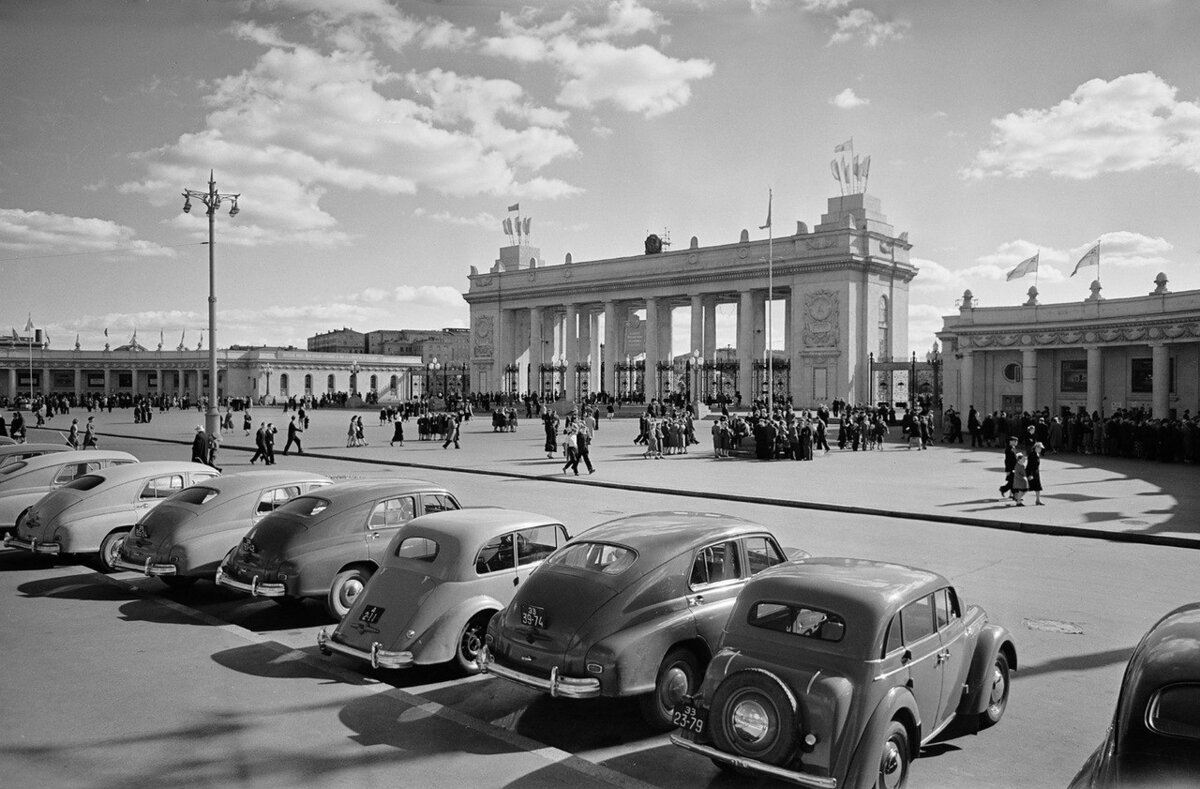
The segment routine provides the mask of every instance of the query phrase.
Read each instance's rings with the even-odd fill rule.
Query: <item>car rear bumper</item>
[[[276,582],[270,583],[260,583],[257,574],[249,584],[234,579],[225,573],[222,568],[218,568],[215,575],[215,584],[254,596],[273,597],[282,597],[286,595],[286,589],[284,584]]]
[[[57,555],[61,553],[61,546],[57,543],[39,543],[37,539],[24,540],[7,532],[2,543],[6,547],[30,551],[36,553],[48,555]]]
[[[813,776],[730,754],[709,746],[694,742],[678,735],[674,734],[669,737],[672,744],[719,762],[744,770],[769,776],[779,780],[814,789],[835,789],[838,785],[837,779],[832,777]]]
[[[483,647],[478,656],[478,662],[483,673],[489,673],[513,682],[547,693],[553,697],[576,699],[598,698],[601,694],[600,680],[596,678],[585,678],[565,677],[560,675],[558,667],[553,667],[548,678],[533,676],[507,667],[494,661],[487,647]]]
[[[112,563],[115,568],[139,572],[152,577],[171,575],[176,575],[178,571],[177,565],[166,563],[154,563],[153,557],[148,557],[144,563],[135,563],[118,556]]]
[[[363,650],[334,641],[327,628],[320,630],[317,636],[317,643],[322,652],[329,654],[335,652],[370,663],[373,668],[398,669],[411,667],[414,662],[414,654],[409,651],[396,651],[382,650],[380,642],[373,642],[370,650]]]

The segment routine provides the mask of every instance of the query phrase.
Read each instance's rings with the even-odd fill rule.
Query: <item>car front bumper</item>
[[[48,555],[60,555],[62,546],[57,543],[40,543],[35,537],[29,540],[25,540],[10,533],[6,533],[2,544],[6,547],[30,551],[36,553]]]
[[[323,653],[328,654],[335,652],[368,662],[373,668],[398,669],[411,667],[414,662],[414,654],[410,651],[395,651],[383,650],[380,642],[373,642],[370,650],[363,650],[334,641],[328,628],[323,628],[317,635],[318,646]]]
[[[144,563],[135,563],[118,556],[112,563],[115,568],[140,572],[148,576],[155,577],[179,574],[176,564],[164,563],[154,563],[153,557],[148,557]]]
[[[272,597],[282,597],[286,595],[286,589],[284,584],[276,582],[268,583],[260,583],[257,574],[249,584],[234,579],[224,572],[222,568],[218,568],[215,575],[215,583],[220,586],[249,594],[253,596]]]
[[[669,740],[675,745],[713,760],[744,770],[769,776],[779,780],[814,789],[836,789],[838,785],[837,779],[832,777],[813,776],[730,754],[712,747],[698,743],[673,733]]]
[[[489,673],[519,684],[542,691],[553,697],[576,699],[598,698],[601,694],[600,680],[596,678],[587,678],[565,677],[560,675],[558,667],[553,667],[548,678],[533,676],[507,667],[496,662],[485,645],[479,652],[478,661],[483,673]]]

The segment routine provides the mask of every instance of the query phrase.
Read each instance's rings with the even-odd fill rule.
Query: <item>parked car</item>
[[[753,578],[738,595],[719,647],[698,690],[675,709],[675,722],[682,730],[671,738],[675,744],[713,759],[720,767],[770,775],[809,787],[899,787],[906,784],[911,759],[956,717],[970,718],[983,728],[998,723],[1008,703],[1010,672],[1017,668],[1017,653],[1008,630],[991,622],[979,606],[964,607],[954,588],[936,572],[865,560],[829,558],[805,560],[776,567]]]
[[[137,458],[127,452],[108,450],[78,450],[52,453],[26,458],[6,466],[0,477],[0,529],[13,527],[24,512],[46,494],[86,474],[116,465],[138,463]]]
[[[184,489],[141,518],[121,544],[114,564],[120,569],[133,570],[161,579],[170,586],[181,587],[190,585],[200,578],[212,578],[221,561],[259,520],[287,501],[333,482],[326,477],[308,472],[284,470],[263,470],[223,476]]]
[[[9,466],[27,458],[59,452],[71,451],[72,447],[63,443],[58,444],[46,443],[19,444],[12,442],[0,446],[0,478],[9,471]]]
[[[285,603],[307,598],[324,598],[329,614],[337,621],[344,616],[385,557],[392,537],[405,523],[422,514],[460,509],[458,501],[445,488],[420,480],[399,479],[346,481],[285,503],[253,527],[216,571],[216,584],[251,595],[270,597]]]
[[[16,529],[16,533],[5,538],[3,545],[50,555],[73,554],[97,554],[100,566],[107,571],[114,571],[119,544],[140,517],[171,495],[192,484],[212,479],[220,473],[214,469],[189,462],[173,461],[155,461],[113,466],[89,473],[46,495],[28,509]]]
[[[1176,787],[1200,785],[1200,603],[1192,603],[1173,610],[1152,626],[1138,644],[1126,667],[1114,716],[1105,738],[1071,782],[1071,789],[1096,789],[1112,787]]]
[[[544,560],[569,539],[565,526],[553,519],[527,512],[492,508],[474,508],[422,516],[403,526],[391,542],[383,565],[336,629],[319,632],[318,645],[325,654],[336,652],[369,662],[373,667],[395,669],[450,662],[464,675],[480,671],[478,659],[488,621],[511,600],[517,589]]]
[[[481,662],[484,671],[551,695],[575,699],[640,696],[643,716],[654,728],[670,729],[675,702],[696,689],[717,643],[736,594],[751,576],[788,558],[767,527],[732,516],[692,512],[654,512],[621,518],[594,527],[573,538],[523,584],[507,607],[490,621]]]

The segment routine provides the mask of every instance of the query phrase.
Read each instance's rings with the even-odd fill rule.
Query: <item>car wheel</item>
[[[677,648],[668,653],[660,665],[656,678],[654,691],[641,700],[642,716],[655,730],[668,731],[674,728],[673,719],[673,708],[686,695],[693,693],[696,689],[702,676],[702,670],[698,659],[689,649]]]
[[[128,535],[128,531],[115,531],[108,534],[102,541],[98,553],[98,564],[103,572],[114,572],[118,570],[115,563],[119,556],[119,551],[121,544]]]
[[[484,611],[473,616],[465,625],[459,636],[455,659],[455,666],[462,675],[473,675],[479,673],[478,655],[484,643],[484,638],[488,624],[494,612],[490,611]]]
[[[785,764],[794,754],[797,729],[797,713],[789,696],[776,680],[758,672],[742,672],[727,678],[714,693],[710,715],[710,723],[713,740],[720,750],[776,766]]]
[[[872,786],[878,789],[899,789],[906,785],[909,771],[910,756],[908,732],[904,725],[897,721],[891,721],[884,738],[879,752],[876,778]]]
[[[370,569],[359,567],[354,567],[340,573],[335,577],[327,597],[326,607],[330,616],[339,621],[346,615],[364,589],[367,582],[373,573]]]
[[[984,678],[984,689],[987,694],[987,705],[983,712],[979,714],[979,725],[981,729],[994,725],[999,722],[1005,711],[1009,697],[1010,681],[1010,671],[1007,657],[1003,652],[999,652],[991,669],[990,676]]]
[[[199,579],[194,576],[160,576],[160,580],[162,580],[167,587],[173,590],[183,590],[191,588]]]

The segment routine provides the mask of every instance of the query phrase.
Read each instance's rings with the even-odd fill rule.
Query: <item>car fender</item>
[[[998,653],[1003,649],[1008,659],[1010,671],[1015,671],[1017,667],[1017,657],[1011,634],[1002,626],[989,623],[984,626],[974,647],[970,667],[967,676],[967,688],[957,710],[958,715],[976,715],[985,711],[987,700],[983,693],[984,680],[995,660]]]
[[[455,658],[459,637],[469,620],[483,611],[499,612],[505,608],[505,604],[490,595],[476,595],[460,602],[439,616],[412,645],[414,663],[420,665],[445,663]]]
[[[23,511],[36,503],[49,492],[46,487],[32,489],[24,489],[3,495],[0,499],[0,529],[6,529],[14,527],[17,518]]]
[[[596,641],[587,651],[587,660],[592,661],[593,655],[607,653],[615,668],[616,686],[609,684],[603,676],[604,696],[628,696],[648,693],[654,690],[660,665],[667,652],[677,644],[691,644],[703,649],[696,649],[703,673],[711,654],[711,646],[705,643],[697,631],[692,613],[688,608],[681,608],[666,619],[651,618],[635,626],[622,629]]]
[[[55,524],[53,534],[55,541],[61,543],[63,553],[89,553],[98,551],[104,538],[114,530],[129,531],[137,519],[138,512],[130,508],[122,511],[108,511],[79,518],[73,518]]]
[[[918,707],[910,689],[905,686],[893,687],[880,701],[864,726],[847,767],[845,786],[869,789],[874,785],[876,779],[874,749],[883,738],[889,724],[898,717],[906,726],[909,732],[910,760],[917,757],[920,746],[920,717]]]

